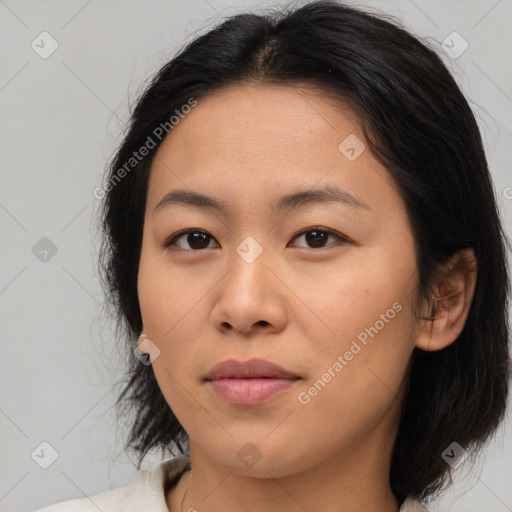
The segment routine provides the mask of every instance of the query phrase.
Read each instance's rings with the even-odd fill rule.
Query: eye
[[[210,241],[215,240],[212,236],[206,232],[198,229],[189,229],[180,232],[174,235],[163,244],[166,248],[175,246],[184,250],[198,250],[210,248],[209,245]],[[182,245],[188,243],[188,247]],[[184,243],[177,243],[182,242]]]
[[[175,234],[164,243],[164,247],[176,247],[182,250],[190,250],[194,251],[211,248],[210,242],[215,240],[213,236],[203,230],[197,229],[186,229]],[[291,239],[294,240],[301,237],[305,237],[306,242],[310,248],[323,248],[332,244],[326,244],[330,237],[334,238],[335,242],[350,242],[347,238],[333,231],[327,229],[323,229],[319,227],[313,227],[298,233]],[[308,246],[301,246],[307,248]]]
[[[319,227],[314,227],[302,231],[294,236],[292,240],[302,237],[305,237],[306,244],[310,244],[310,248],[322,248],[326,247],[326,243],[331,235],[336,241],[345,242],[350,241],[345,237],[337,233],[327,229],[323,229]],[[333,245],[332,243],[327,245]]]

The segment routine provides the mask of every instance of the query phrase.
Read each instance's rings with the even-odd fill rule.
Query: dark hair
[[[137,278],[149,171],[157,147],[119,179],[119,172],[159,126],[168,125],[170,117],[192,98],[200,102],[201,98],[224,87],[251,83],[291,85],[305,84],[350,107],[359,116],[367,144],[397,182],[413,229],[418,275],[418,298],[431,297],[437,268],[459,249],[473,248],[478,262],[476,289],[465,327],[457,340],[442,351],[430,352],[414,349],[409,380],[391,460],[390,485],[400,504],[407,496],[424,499],[440,491],[451,477],[450,468],[440,455],[453,441],[476,454],[504,417],[510,372],[507,315],[509,295],[509,280],[505,251],[507,243],[499,217],[479,129],[468,102],[436,52],[402,28],[398,21],[386,15],[377,15],[331,1],[317,1],[298,8],[286,8],[268,15],[244,14],[233,16],[191,42],[163,66],[137,101],[126,135],[108,168],[108,187],[101,213],[103,240],[100,258],[101,279],[117,315],[117,328],[128,342],[131,371],[116,405],[124,404],[135,414],[126,448],[134,448],[140,455],[139,464],[150,449],[172,450],[173,443],[182,451],[188,437],[162,395],[151,367],[141,364],[132,353],[142,326],[137,290]]]

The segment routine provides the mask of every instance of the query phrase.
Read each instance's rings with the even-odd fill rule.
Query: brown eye
[[[211,235],[201,230],[193,229],[189,229],[172,236],[164,245],[166,247],[177,247],[184,250],[199,250],[209,248],[210,243],[213,239]]]
[[[180,232],[172,236],[163,246],[167,248],[170,247],[188,251],[196,251],[216,247],[209,244],[215,240],[212,235],[204,231],[197,229],[189,229]],[[334,244],[332,242],[328,244],[329,238],[334,239],[334,242],[348,242],[349,240],[341,235],[330,230],[318,228],[309,228],[308,230],[304,230],[293,237],[293,241],[303,236],[307,245],[300,247],[311,248],[324,248]]]
[[[307,244],[306,248],[323,248],[329,245],[333,245],[332,243],[327,245],[326,244],[330,237],[334,238],[336,242],[339,241],[349,242],[346,238],[330,230],[323,229],[319,228],[309,228],[311,229],[305,230],[298,234],[293,238],[294,240],[301,237],[304,237]]]

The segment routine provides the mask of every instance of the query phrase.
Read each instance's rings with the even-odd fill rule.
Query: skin
[[[198,104],[170,133],[159,148],[151,168],[138,281],[138,292],[145,334],[160,351],[152,367],[164,397],[189,436],[192,468],[166,496],[168,510],[248,511],[397,512],[400,507],[389,486],[389,467],[412,349],[440,350],[455,340],[465,324],[477,275],[467,270],[475,261],[471,250],[461,252],[447,265],[439,286],[440,297],[452,295],[438,302],[435,324],[416,318],[412,308],[418,283],[412,230],[395,182],[367,148],[352,162],[337,147],[350,133],[365,141],[356,115],[308,87],[248,84],[224,89],[198,100]],[[239,406],[226,403],[211,392],[202,380],[217,363],[232,358],[244,361],[253,358],[267,359],[301,378],[292,388],[257,406]],[[330,185],[348,192],[367,205],[367,209],[331,202],[307,205],[277,214],[269,205],[284,194]],[[395,303],[402,307],[354,357],[306,405],[298,400],[299,393],[308,391],[349,348],[358,335],[381,319]],[[176,188],[202,193],[227,202],[226,212],[204,210],[196,206],[175,204],[153,211],[164,195]],[[172,247],[164,244],[177,231],[195,227],[211,235],[202,249],[194,249],[183,235]],[[316,249],[300,231],[313,228],[328,230],[348,238],[340,242],[332,235]],[[250,264],[235,250],[250,235],[264,251]],[[252,443],[261,457],[253,466],[245,465],[236,454],[248,443]],[[431,312],[427,301],[420,306],[425,317]]]

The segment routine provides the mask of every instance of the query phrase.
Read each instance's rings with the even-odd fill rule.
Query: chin
[[[288,443],[278,439],[271,440],[267,437],[259,438],[248,436],[238,436],[227,445],[222,445],[220,453],[216,453],[209,450],[209,456],[216,462],[226,467],[231,471],[237,474],[254,478],[278,478],[285,477],[303,470],[302,465],[307,458],[306,454],[301,454],[296,448],[296,443]],[[290,435],[287,439],[292,439],[295,437]]]

